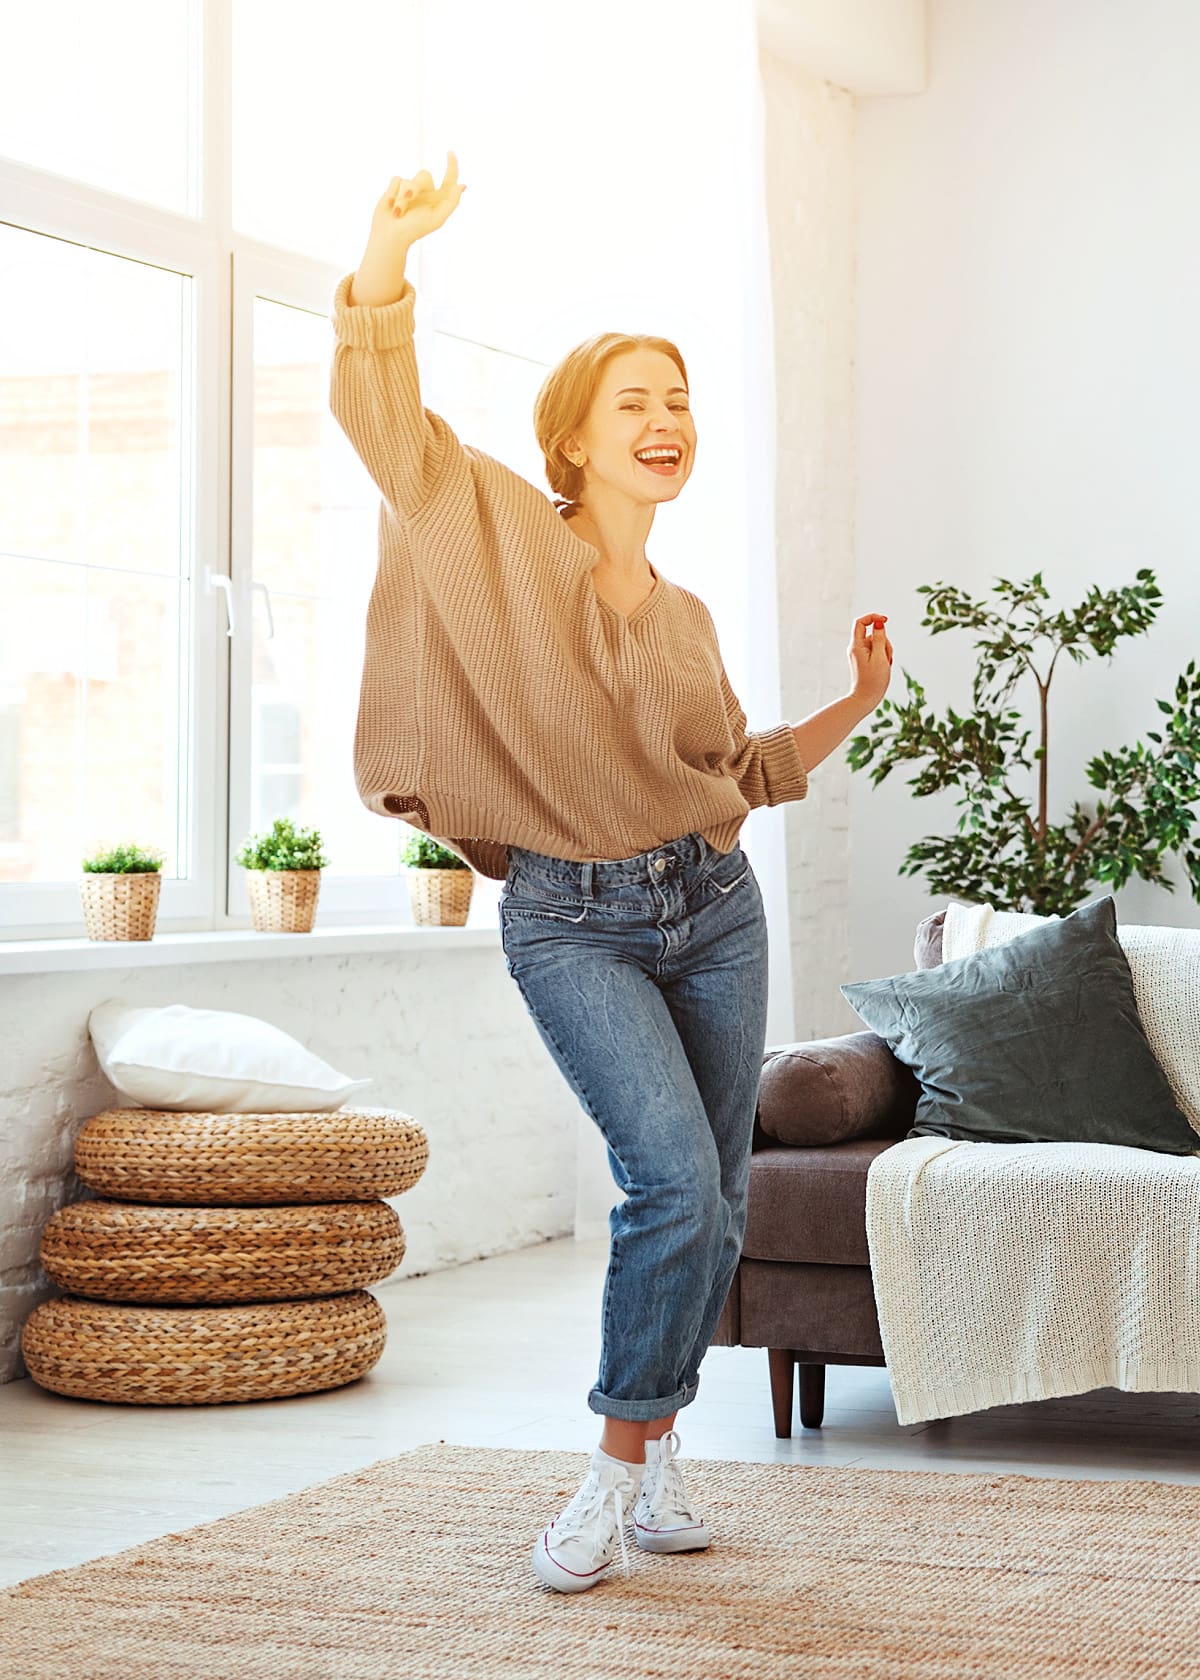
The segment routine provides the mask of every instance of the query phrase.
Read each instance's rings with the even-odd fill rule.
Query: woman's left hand
[[[893,654],[892,646],[883,627],[888,616],[868,612],[855,619],[848,651],[852,680],[851,694],[869,711],[874,710],[889,686]]]

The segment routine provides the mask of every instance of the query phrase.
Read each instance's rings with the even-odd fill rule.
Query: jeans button
[[[656,870],[661,871],[665,868],[665,860],[660,858],[660,859],[656,861],[654,866]]]

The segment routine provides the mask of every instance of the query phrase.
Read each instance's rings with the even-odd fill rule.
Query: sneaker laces
[[[664,1433],[659,1442],[659,1453],[656,1463],[645,1472],[641,1493],[656,1520],[668,1512],[679,1516],[689,1523],[695,1523],[699,1520],[691,1508],[684,1485],[681,1470],[674,1461],[681,1445],[679,1436],[673,1429]]]
[[[611,1498],[615,1508],[616,1523],[621,1552],[623,1573],[629,1574],[629,1562],[624,1530],[625,1517],[623,1492],[619,1478],[598,1466],[592,1466],[588,1476],[577,1493],[552,1526],[555,1540],[578,1538],[586,1543],[590,1537],[589,1531],[594,1529],[603,1518],[605,1506]]]

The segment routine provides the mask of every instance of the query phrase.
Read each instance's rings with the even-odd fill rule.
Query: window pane
[[[425,404],[446,418],[460,440],[497,458],[538,487],[548,497],[553,496],[546,476],[544,457],[536,439],[533,417],[536,395],[550,368],[546,364],[437,331],[432,334],[427,369],[422,369]]]
[[[54,0],[54,4],[5,6],[0,57],[0,155],[184,214],[198,214],[197,146],[188,142],[198,127],[200,0],[103,0]]]
[[[367,606],[376,566],[379,494],[328,409],[332,333],[327,317],[259,297],[254,300],[253,574],[270,592],[255,592],[251,711],[251,828],[262,832],[280,815],[321,831],[331,876],[395,874],[399,867],[400,825],[378,819],[361,804],[353,780],[353,750]]]
[[[76,878],[83,853],[126,840],[165,851],[164,875],[180,874],[179,752],[183,699],[179,692],[182,590],[179,579],[3,556],[0,560],[0,590],[21,609],[0,622],[0,698],[19,713],[15,757],[0,797],[2,811],[6,791],[14,819],[0,838],[0,881],[68,881]]]
[[[190,524],[186,466],[191,440],[182,428],[184,320],[190,317],[190,282],[176,274],[38,235],[0,226],[0,269],[6,273],[8,306],[0,318],[0,591],[14,609],[0,616],[0,708],[8,709],[7,768],[0,762],[0,806],[9,812],[0,842],[0,880],[49,882],[75,879],[83,852],[126,839],[167,852],[166,875],[181,872],[188,730],[188,551],[180,545]]]
[[[328,262],[357,265],[367,239],[373,207],[393,175],[413,176],[424,166],[440,181],[447,159],[419,157],[421,0],[344,0],[329,15],[298,12],[293,0],[257,0],[233,6],[232,218],[236,232]]]

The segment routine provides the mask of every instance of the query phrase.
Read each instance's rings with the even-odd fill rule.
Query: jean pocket
[[[719,857],[702,879],[701,885],[709,899],[720,900],[751,878],[751,865],[740,845],[736,845],[730,853]]]
[[[502,922],[522,922],[579,923],[585,920],[588,913],[588,906],[580,900],[558,899],[548,899],[526,893],[517,894],[509,892],[502,897],[499,908]]]

